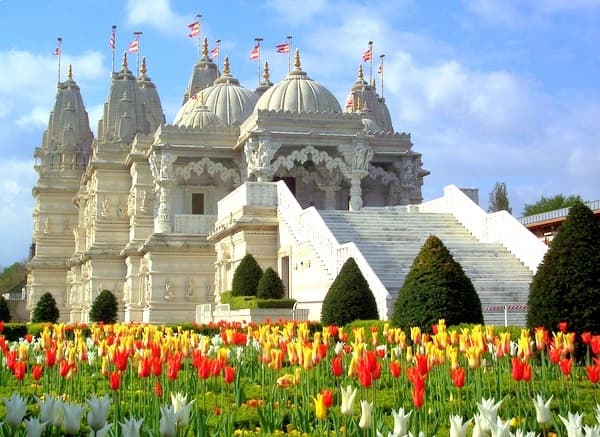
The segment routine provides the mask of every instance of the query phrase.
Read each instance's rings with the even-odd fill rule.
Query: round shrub
[[[285,291],[284,285],[281,279],[275,271],[269,266],[264,272],[259,281],[257,288],[257,297],[263,299],[279,299],[283,298]]]
[[[460,264],[456,262],[441,240],[432,234],[426,241],[414,260],[411,268],[405,279],[394,308],[393,320],[396,325],[405,330],[418,326],[427,331],[441,319],[445,319],[447,325],[457,325],[461,323],[483,323],[483,316],[480,299],[471,281],[464,272]]]
[[[95,322],[102,322],[108,324],[116,323],[118,306],[117,300],[113,293],[109,290],[102,290],[92,304],[89,315],[90,321]]]
[[[232,281],[232,296],[256,296],[258,284],[263,273],[262,270],[255,259],[251,254],[246,254],[237,267],[234,273]]]
[[[589,207],[578,201],[571,207],[564,223],[560,226],[531,283],[528,304],[527,324],[530,328],[543,327],[552,332],[558,330],[557,326],[559,322],[567,322],[567,329],[578,333],[589,332],[600,335],[600,224]]]
[[[5,322],[10,322],[11,318],[10,311],[8,305],[8,304],[5,299],[4,296],[0,295],[0,321]]]
[[[379,319],[377,306],[375,298],[367,282],[353,258],[349,258],[345,263],[330,287],[322,305],[321,316],[321,323],[324,325],[333,325],[342,326],[347,324],[356,320],[370,320]]]
[[[55,300],[51,293],[47,292],[40,297],[33,310],[32,315],[32,323],[48,322],[55,323],[59,320],[59,311]]]

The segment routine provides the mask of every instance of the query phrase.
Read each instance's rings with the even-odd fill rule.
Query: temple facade
[[[56,102],[40,147],[35,150],[36,168],[39,178],[32,191],[35,200],[32,253],[27,284],[27,308],[31,311],[41,295],[49,291],[55,297],[62,321],[87,322],[93,301],[104,288],[113,292],[119,301],[119,318],[123,321],[162,322],[193,321],[197,305],[218,303],[220,293],[230,289],[234,269],[246,253],[252,253],[263,268],[272,267],[282,276],[288,297],[304,296],[305,302],[321,302],[333,277],[328,269],[315,264],[314,243],[320,236],[298,238],[285,214],[306,209],[359,211],[367,207],[392,207],[418,204],[422,202],[421,188],[426,174],[420,154],[413,149],[410,134],[395,132],[385,100],[377,94],[374,82],[367,83],[359,66],[356,82],[348,84],[348,97],[344,108],[327,88],[309,77],[296,50],[293,68],[283,80],[272,84],[266,62],[263,81],[255,91],[246,88],[233,76],[228,58],[224,60],[222,73],[210,57],[205,39],[201,57],[193,69],[179,112],[170,124],[165,120],[159,95],[142,59],[139,78],[131,72],[124,54],[120,71],[113,73],[107,100],[94,138],[80,92],[70,68],[67,80],[58,84]],[[293,271],[311,264],[314,270],[307,277],[294,276]]]

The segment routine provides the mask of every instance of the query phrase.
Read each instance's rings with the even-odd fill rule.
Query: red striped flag
[[[199,35],[200,33],[200,22],[198,21],[196,21],[188,25],[189,31],[188,37],[192,38]]]
[[[56,47],[53,53],[52,54],[52,55],[59,56],[61,55],[61,47]]]
[[[354,108],[353,107],[353,95],[350,95],[347,100],[345,106],[345,108],[346,110]]]
[[[249,57],[250,60],[255,60],[259,59],[260,55],[260,45],[256,44],[254,47],[251,51]]]
[[[383,62],[384,61],[380,61],[377,72],[378,74],[382,74],[383,72],[383,67],[384,69]]]
[[[217,46],[210,50],[210,56],[213,57],[217,57],[219,54],[219,47]]]
[[[116,39],[115,28],[113,27],[109,40],[109,45],[112,50],[114,50],[116,45]]]
[[[283,53],[281,54],[289,53],[289,43],[287,42],[285,43],[279,44],[275,46],[275,49],[277,53]]]
[[[129,48],[129,52],[132,53],[137,53],[139,50],[139,40],[137,39],[135,39],[130,43]]]
[[[365,51],[363,52],[362,56],[362,60],[365,62],[371,61],[372,59],[372,47],[370,47]]]

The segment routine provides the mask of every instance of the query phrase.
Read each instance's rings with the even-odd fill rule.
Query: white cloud
[[[191,22],[191,17],[179,15],[172,10],[172,6],[170,0],[128,0],[127,5],[127,19],[130,25],[149,25],[159,30],[163,33],[171,35],[180,35],[184,32],[185,26]]]

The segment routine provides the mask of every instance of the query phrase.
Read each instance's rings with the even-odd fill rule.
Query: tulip
[[[78,434],[80,429],[81,419],[84,410],[83,406],[77,404],[71,403],[63,403],[63,413],[64,411],[63,421],[64,429],[66,434]]]
[[[346,389],[342,388],[341,389],[342,400],[341,405],[341,410],[342,414],[349,416],[353,415],[353,405],[357,392],[357,388],[353,388],[352,386],[348,385]]]
[[[335,377],[337,377],[341,376],[343,372],[343,368],[342,357],[341,355],[336,355],[331,361],[331,366],[332,372]]]
[[[161,416],[159,426],[160,435],[166,437],[175,437],[176,435],[177,417],[172,406],[165,406],[160,408]]]
[[[33,379],[37,381],[38,380],[42,377],[43,373],[43,366],[39,364],[36,364],[32,366],[32,375]]]
[[[7,424],[14,427],[19,427],[26,413],[27,407],[27,400],[23,397],[18,394],[13,393],[9,399],[3,398],[3,402],[6,408],[6,415],[5,419]]]
[[[36,400],[38,404],[40,411],[39,417],[41,422],[46,422],[52,425],[59,426],[62,422],[63,412],[62,401],[48,394],[44,394],[44,400],[36,397]]]
[[[550,424],[552,421],[550,410],[550,406],[553,396],[552,396],[546,401],[543,400],[542,396],[538,394],[534,402],[536,413],[536,419],[539,424],[543,426]]]
[[[424,388],[414,387],[413,387],[411,391],[411,395],[413,400],[413,404],[416,408],[420,408],[423,406],[424,402],[424,396],[425,392]]]
[[[465,437],[468,428],[472,420],[470,419],[463,423],[463,417],[456,415],[450,415],[450,437]]]
[[[186,426],[188,425],[191,412],[191,408],[196,399],[194,399],[187,403],[187,395],[184,395],[179,392],[175,394],[171,393],[171,398],[172,402],[173,410],[176,416],[176,420],[178,425]]]
[[[234,367],[229,366],[225,366],[223,369],[224,375],[224,379],[225,383],[230,384],[234,382],[236,370]]]
[[[163,394],[163,390],[161,385],[159,381],[156,381],[153,388],[154,393],[160,398]]]
[[[465,369],[460,367],[456,367],[456,368],[450,370],[450,373],[453,384],[458,388],[462,388],[464,386],[466,374]]]
[[[362,429],[367,429],[371,428],[372,418],[373,402],[369,403],[369,402],[365,400],[361,400],[361,415],[359,423],[359,427]]]
[[[323,396],[323,401],[324,405],[328,408],[332,407],[333,403],[333,394],[332,390],[328,389],[327,389],[320,391]]]
[[[393,436],[403,436],[407,434],[408,428],[408,423],[412,414],[412,410],[407,413],[406,414],[404,408],[400,407],[396,413],[393,409],[392,411],[393,419],[394,419],[394,423]]]
[[[569,412],[567,418],[559,415],[559,417],[565,426],[567,431],[567,437],[581,437],[582,433],[581,433],[583,414],[573,413]]]
[[[483,418],[481,414],[476,414],[473,416],[474,424],[472,432],[472,437],[483,437],[487,436],[486,430],[485,432],[482,427],[482,423],[485,419]]]
[[[119,371],[114,371],[116,372],[111,372],[109,375],[109,384],[111,389],[117,391],[115,390],[119,390],[121,383],[121,375]]]
[[[481,419],[479,424],[482,430],[487,433],[491,430],[490,423],[495,423],[497,416],[497,412],[499,408],[502,403],[502,400],[496,403],[494,398],[487,399],[483,398],[481,403],[477,403],[478,408],[480,413],[480,419]]]
[[[42,434],[48,422],[40,422],[39,418],[30,417],[30,418],[24,420],[27,436],[28,437],[41,437]]]
[[[592,427],[584,424],[583,428],[585,437],[600,437],[600,425],[596,425]]]
[[[504,421],[501,418],[497,417],[495,422],[491,422],[489,423],[491,431],[491,437],[510,437],[510,420]]]
[[[594,384],[597,384],[600,380],[600,365],[598,364],[597,364],[592,366],[588,365],[586,367],[586,371],[590,382]]]
[[[111,422],[107,422],[103,427],[98,430],[95,431],[91,430],[90,433],[90,437],[103,437],[107,436],[112,426]]]
[[[572,364],[572,358],[567,359],[566,358],[559,360],[559,365],[560,369],[563,374],[563,375],[568,376],[571,374]]]
[[[140,430],[144,419],[140,419],[139,421],[132,417],[126,419],[124,423],[119,423],[121,428],[121,432],[124,437],[140,437]]]
[[[91,410],[88,412],[87,419],[88,424],[92,430],[97,431],[104,427],[106,425],[108,417],[110,404],[111,404],[111,398],[107,395],[101,398],[99,398],[94,394],[86,401]]]
[[[399,360],[395,359],[390,361],[389,365],[390,373],[393,378],[398,378],[401,374],[401,364]]]
[[[18,361],[14,363],[13,372],[16,379],[20,381],[23,380],[27,372],[27,363],[24,361]]]
[[[315,415],[318,420],[322,420],[326,418],[327,414],[327,409],[325,405],[323,393],[319,393],[316,397],[313,397],[313,399],[315,407]]]

